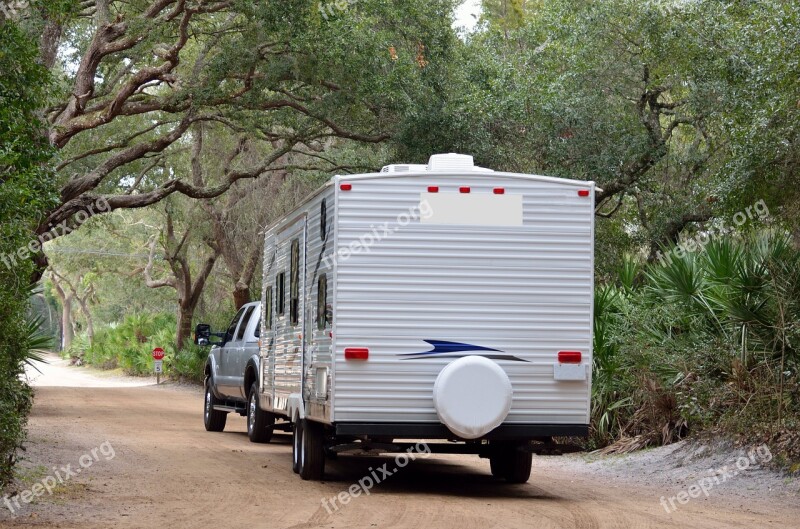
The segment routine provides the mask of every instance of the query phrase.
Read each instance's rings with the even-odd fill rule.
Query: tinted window
[[[232,321],[226,333],[225,342],[230,341],[233,337],[236,330],[237,325],[245,311],[243,307],[236,315]]]
[[[317,307],[317,325],[319,330],[323,330],[325,328],[327,321],[327,278],[324,274],[319,277],[318,284]]]
[[[277,275],[276,280],[276,314],[280,316],[284,314],[285,292],[285,272],[282,272]]]
[[[251,318],[254,310],[256,306],[250,306],[247,310],[243,319],[240,325],[239,324],[239,329],[236,338],[237,341],[242,340]]]
[[[300,269],[299,264],[299,239],[294,239],[291,244],[291,248],[290,291],[290,322],[292,326],[297,325],[299,320],[299,273]]]
[[[273,309],[272,305],[273,297],[273,290],[271,286],[267,287],[265,295],[265,325],[266,329],[272,329],[272,319]]]
[[[327,216],[327,208],[325,199],[323,199],[321,203],[320,210],[320,235],[323,240],[326,238]]]

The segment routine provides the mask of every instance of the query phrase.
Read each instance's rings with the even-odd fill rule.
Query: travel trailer
[[[258,398],[259,416],[290,421],[293,434],[293,468],[304,479],[322,479],[326,457],[352,450],[399,452],[410,450],[408,440],[426,439],[432,452],[474,453],[490,459],[492,473],[511,482],[528,481],[533,453],[554,453],[553,437],[587,436],[589,427],[592,355],[594,183],[535,175],[498,172],[474,166],[471,155],[443,154],[431,156],[428,165],[389,165],[377,173],[336,176],[293,211],[265,231]]]

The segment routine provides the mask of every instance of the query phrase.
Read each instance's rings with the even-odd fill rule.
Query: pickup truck
[[[276,416],[260,409],[258,402],[259,364],[259,340],[261,309],[261,302],[254,302],[243,305],[224,332],[212,332],[208,324],[198,324],[195,329],[195,344],[211,347],[205,364],[204,385],[204,426],[207,431],[220,432],[224,430],[228,413],[234,412],[247,417],[247,432],[251,442],[268,443],[272,436]],[[220,340],[214,341],[214,336]]]

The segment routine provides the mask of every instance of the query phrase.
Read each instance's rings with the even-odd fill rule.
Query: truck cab
[[[248,436],[252,442],[268,442],[272,434],[273,416],[262,412],[258,405],[259,361],[259,340],[261,313],[261,302],[254,302],[243,305],[233,318],[225,331],[213,332],[208,324],[198,324],[195,331],[195,344],[203,346],[210,346],[210,350],[205,365],[204,424],[207,431],[223,432],[229,412],[235,412],[248,418]]]

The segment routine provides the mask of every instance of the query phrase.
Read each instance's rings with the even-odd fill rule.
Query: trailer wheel
[[[318,423],[304,419],[300,439],[300,447],[299,474],[303,480],[321,480],[324,474],[325,459],[324,444],[324,427]]]
[[[532,468],[532,452],[520,449],[524,446],[527,446],[527,443],[513,445],[507,453],[507,460],[503,477],[510,483],[524,483],[528,481],[530,477]]]
[[[258,405],[258,387],[255,381],[251,386],[248,399],[247,418],[247,422],[248,436],[251,442],[258,443],[268,443],[271,439],[273,431],[273,426],[275,422],[275,416],[268,412],[261,410]]]
[[[508,463],[508,457],[505,457],[505,454],[501,453],[494,453],[489,457],[490,465],[491,472],[492,476],[500,478],[504,477],[507,472]]]
[[[527,443],[498,443],[490,454],[490,467],[492,475],[496,477],[503,478],[510,483],[524,483],[528,481],[530,477],[532,466],[532,453],[521,448],[527,446]]]
[[[299,473],[300,469],[300,459],[301,441],[303,426],[302,422],[297,416],[293,423],[292,450],[292,469],[294,473]]]
[[[219,400],[215,397],[211,388],[210,377],[207,377],[205,384],[204,411],[204,424],[206,431],[219,432],[223,431],[226,424],[227,416],[227,412],[220,411],[213,409],[215,405],[219,404]]]

